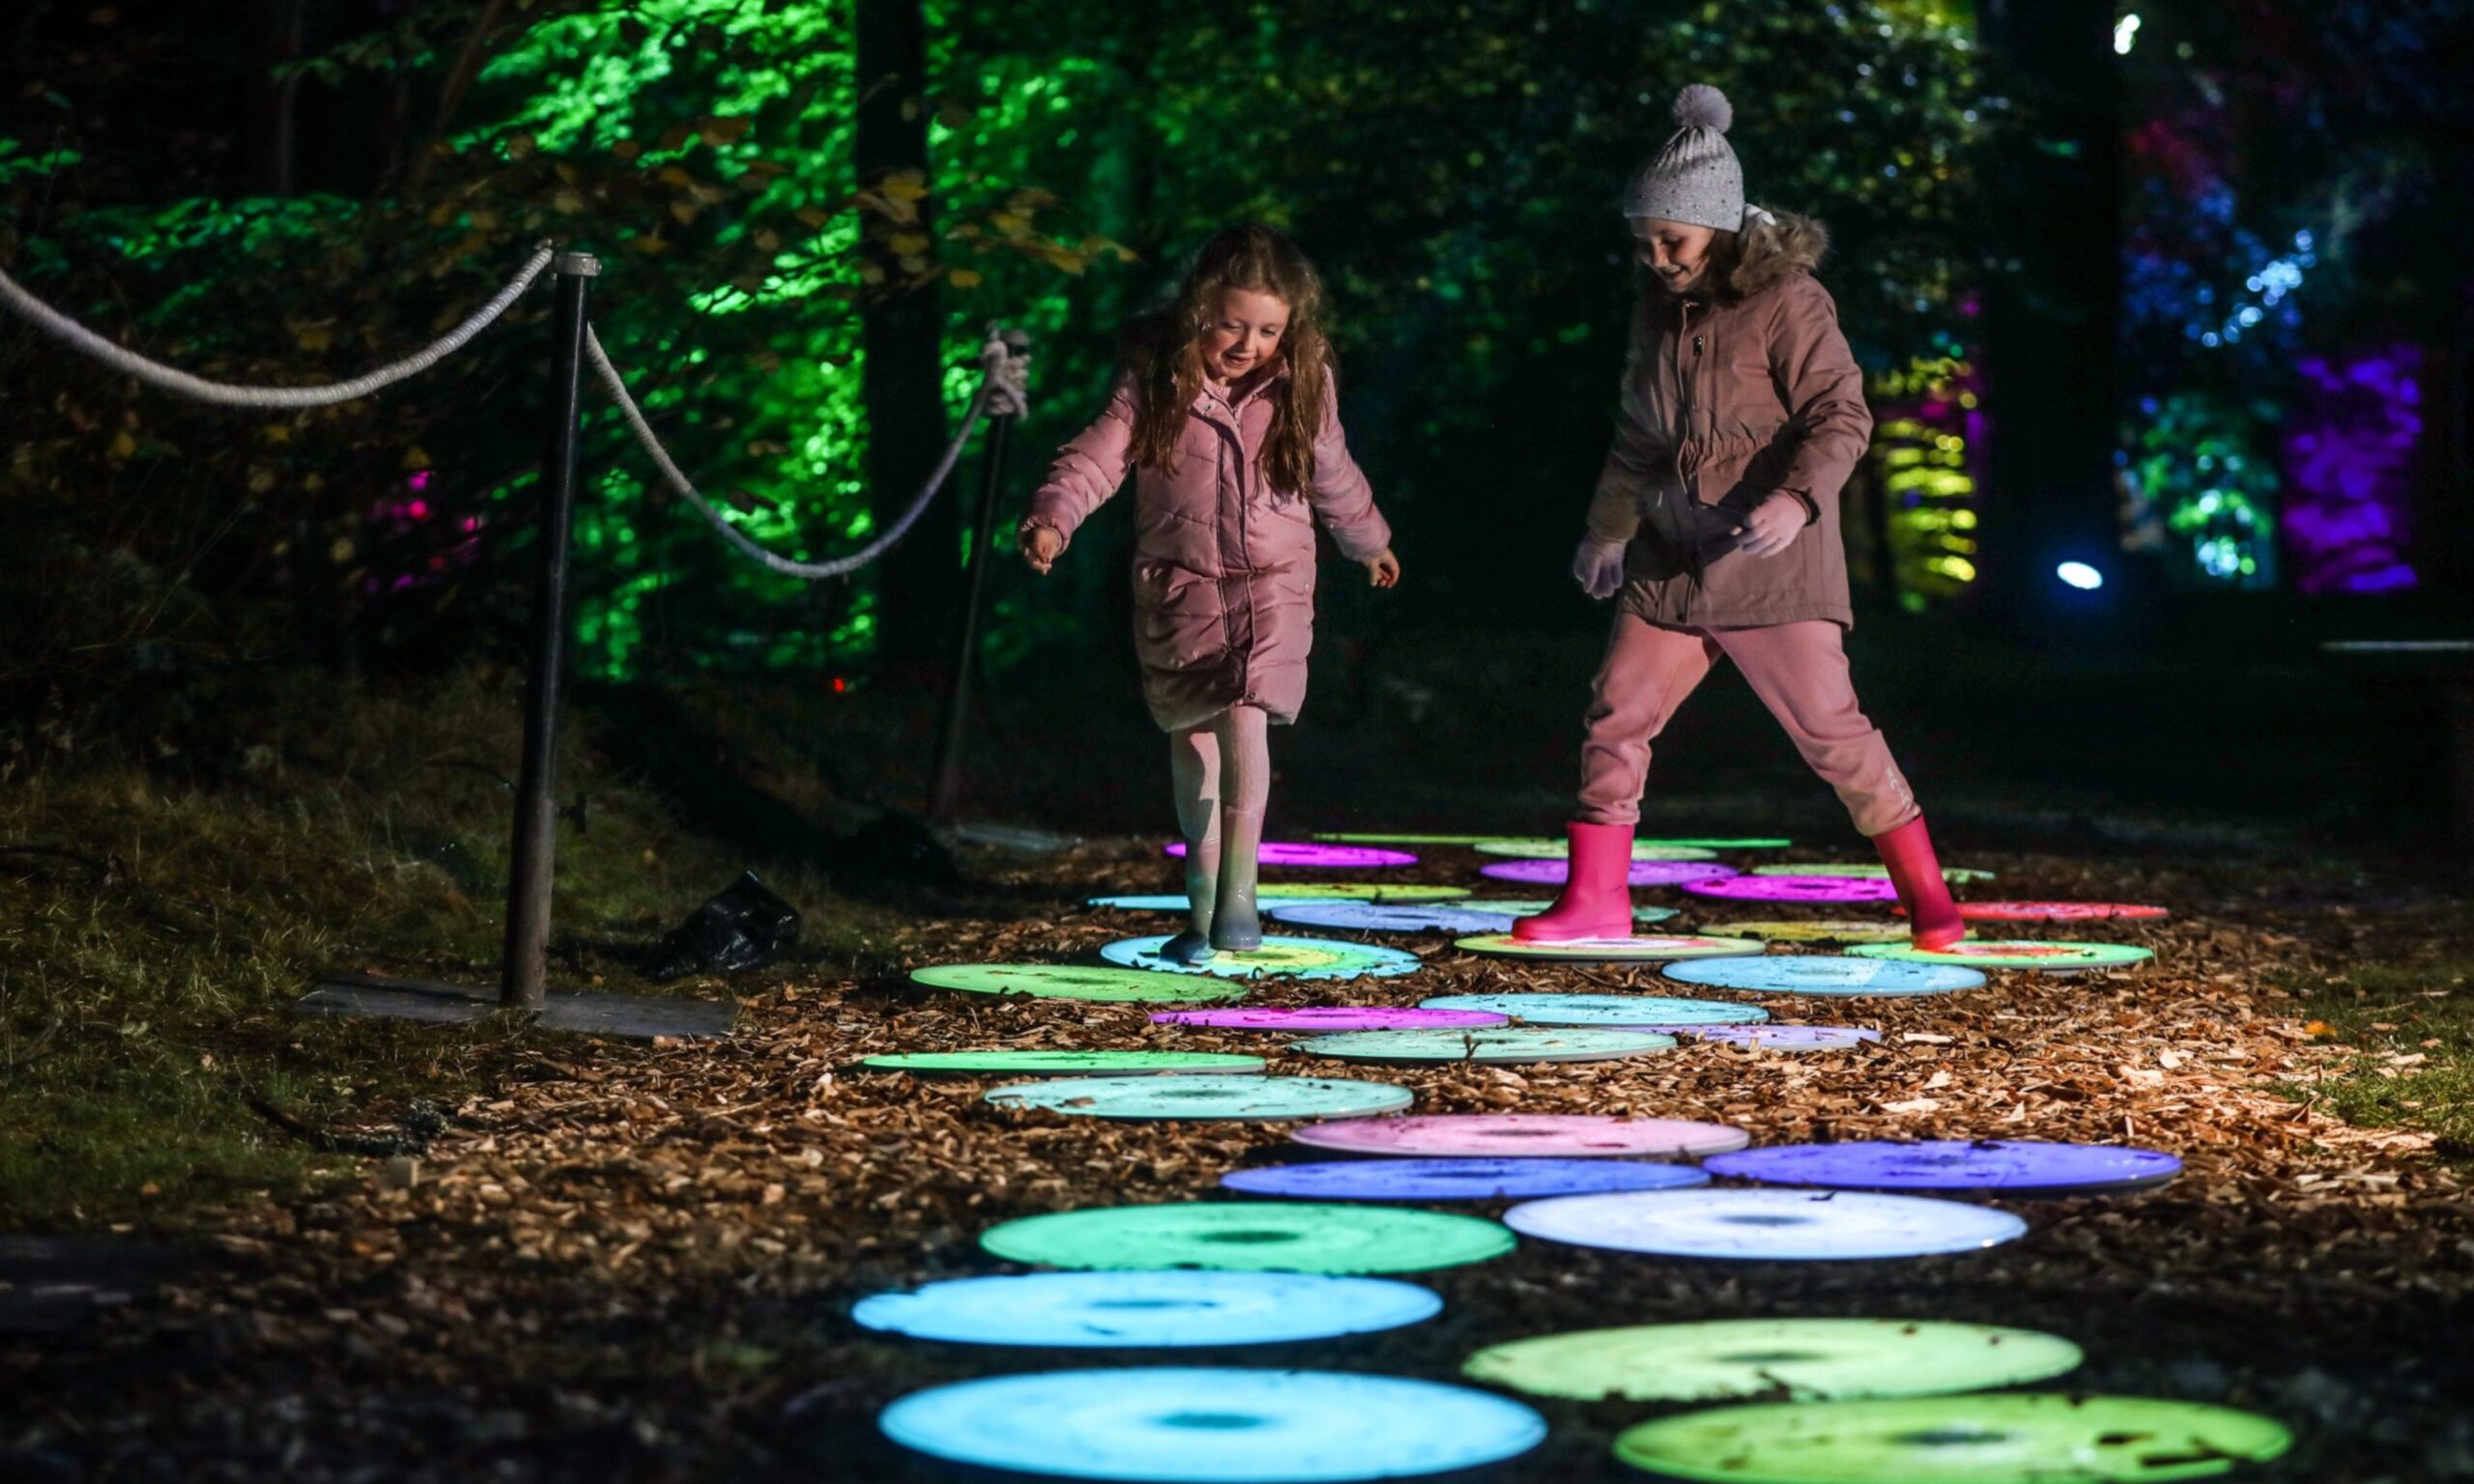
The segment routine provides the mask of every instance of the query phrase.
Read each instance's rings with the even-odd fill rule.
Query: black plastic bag
[[[649,953],[646,974],[654,983],[668,982],[692,973],[737,972],[762,967],[797,943],[800,920],[797,911],[764,886],[751,870],[731,886],[702,904],[680,927],[663,938]]]

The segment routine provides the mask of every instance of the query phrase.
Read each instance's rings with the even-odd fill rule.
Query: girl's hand
[[[1626,543],[1606,540],[1588,533],[1576,549],[1571,569],[1574,579],[1591,598],[1600,600],[1611,597],[1624,586]]]
[[[1389,588],[1397,585],[1401,575],[1400,564],[1394,553],[1388,548],[1376,556],[1362,562],[1369,574],[1370,585],[1377,588]]]
[[[1747,518],[1737,549],[1757,557],[1771,557],[1787,550],[1806,523],[1806,511],[1801,501],[1791,494],[1780,492],[1769,496]]]
[[[1037,574],[1047,576],[1066,545],[1064,539],[1053,528],[1035,527],[1024,533],[1021,543],[1021,554],[1027,565]]]

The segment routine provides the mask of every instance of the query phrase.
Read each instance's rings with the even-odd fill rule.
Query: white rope
[[[587,327],[587,352],[598,378],[618,405],[625,421],[671,489],[691,503],[729,544],[773,572],[810,581],[845,576],[882,556],[906,534],[949,477],[981,416],[1021,416],[1027,412],[1028,355],[1018,336],[1008,336],[992,325],[981,352],[983,378],[959,429],[910,505],[881,535],[861,550],[831,561],[812,563],[791,560],[763,548],[736,528],[687,479],[655,435],[590,326]]]
[[[159,388],[210,404],[257,409],[289,409],[331,405],[360,397],[423,371],[456,351],[501,316],[530,288],[555,256],[552,245],[541,243],[515,276],[494,298],[445,335],[414,355],[345,382],[314,386],[252,386],[210,381],[159,363],[111,342],[38,300],[4,271],[0,271],[0,302],[32,322],[38,328],[123,373]]]

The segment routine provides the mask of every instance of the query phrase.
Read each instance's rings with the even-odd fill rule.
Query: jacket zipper
[[[1691,329],[1691,300],[1683,300],[1679,302],[1679,330],[1676,351],[1679,408],[1683,440],[1692,437],[1692,395],[1684,377],[1683,362],[1683,340],[1689,332],[1693,358],[1693,384],[1697,384],[1704,348],[1704,333]],[[1688,620],[1691,605],[1702,585],[1703,566],[1699,551],[1697,495],[1684,486],[1684,475],[1678,470],[1678,489],[1693,518],[1687,523],[1678,511],[1678,524],[1691,538],[1685,550],[1688,579],[1685,595],[1678,614],[1680,620]]]

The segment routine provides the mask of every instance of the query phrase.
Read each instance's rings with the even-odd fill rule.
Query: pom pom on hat
[[[1705,128],[1723,133],[1732,124],[1732,106],[1723,93],[1712,84],[1696,83],[1684,87],[1676,98],[1673,109],[1674,118],[1681,128]]]

